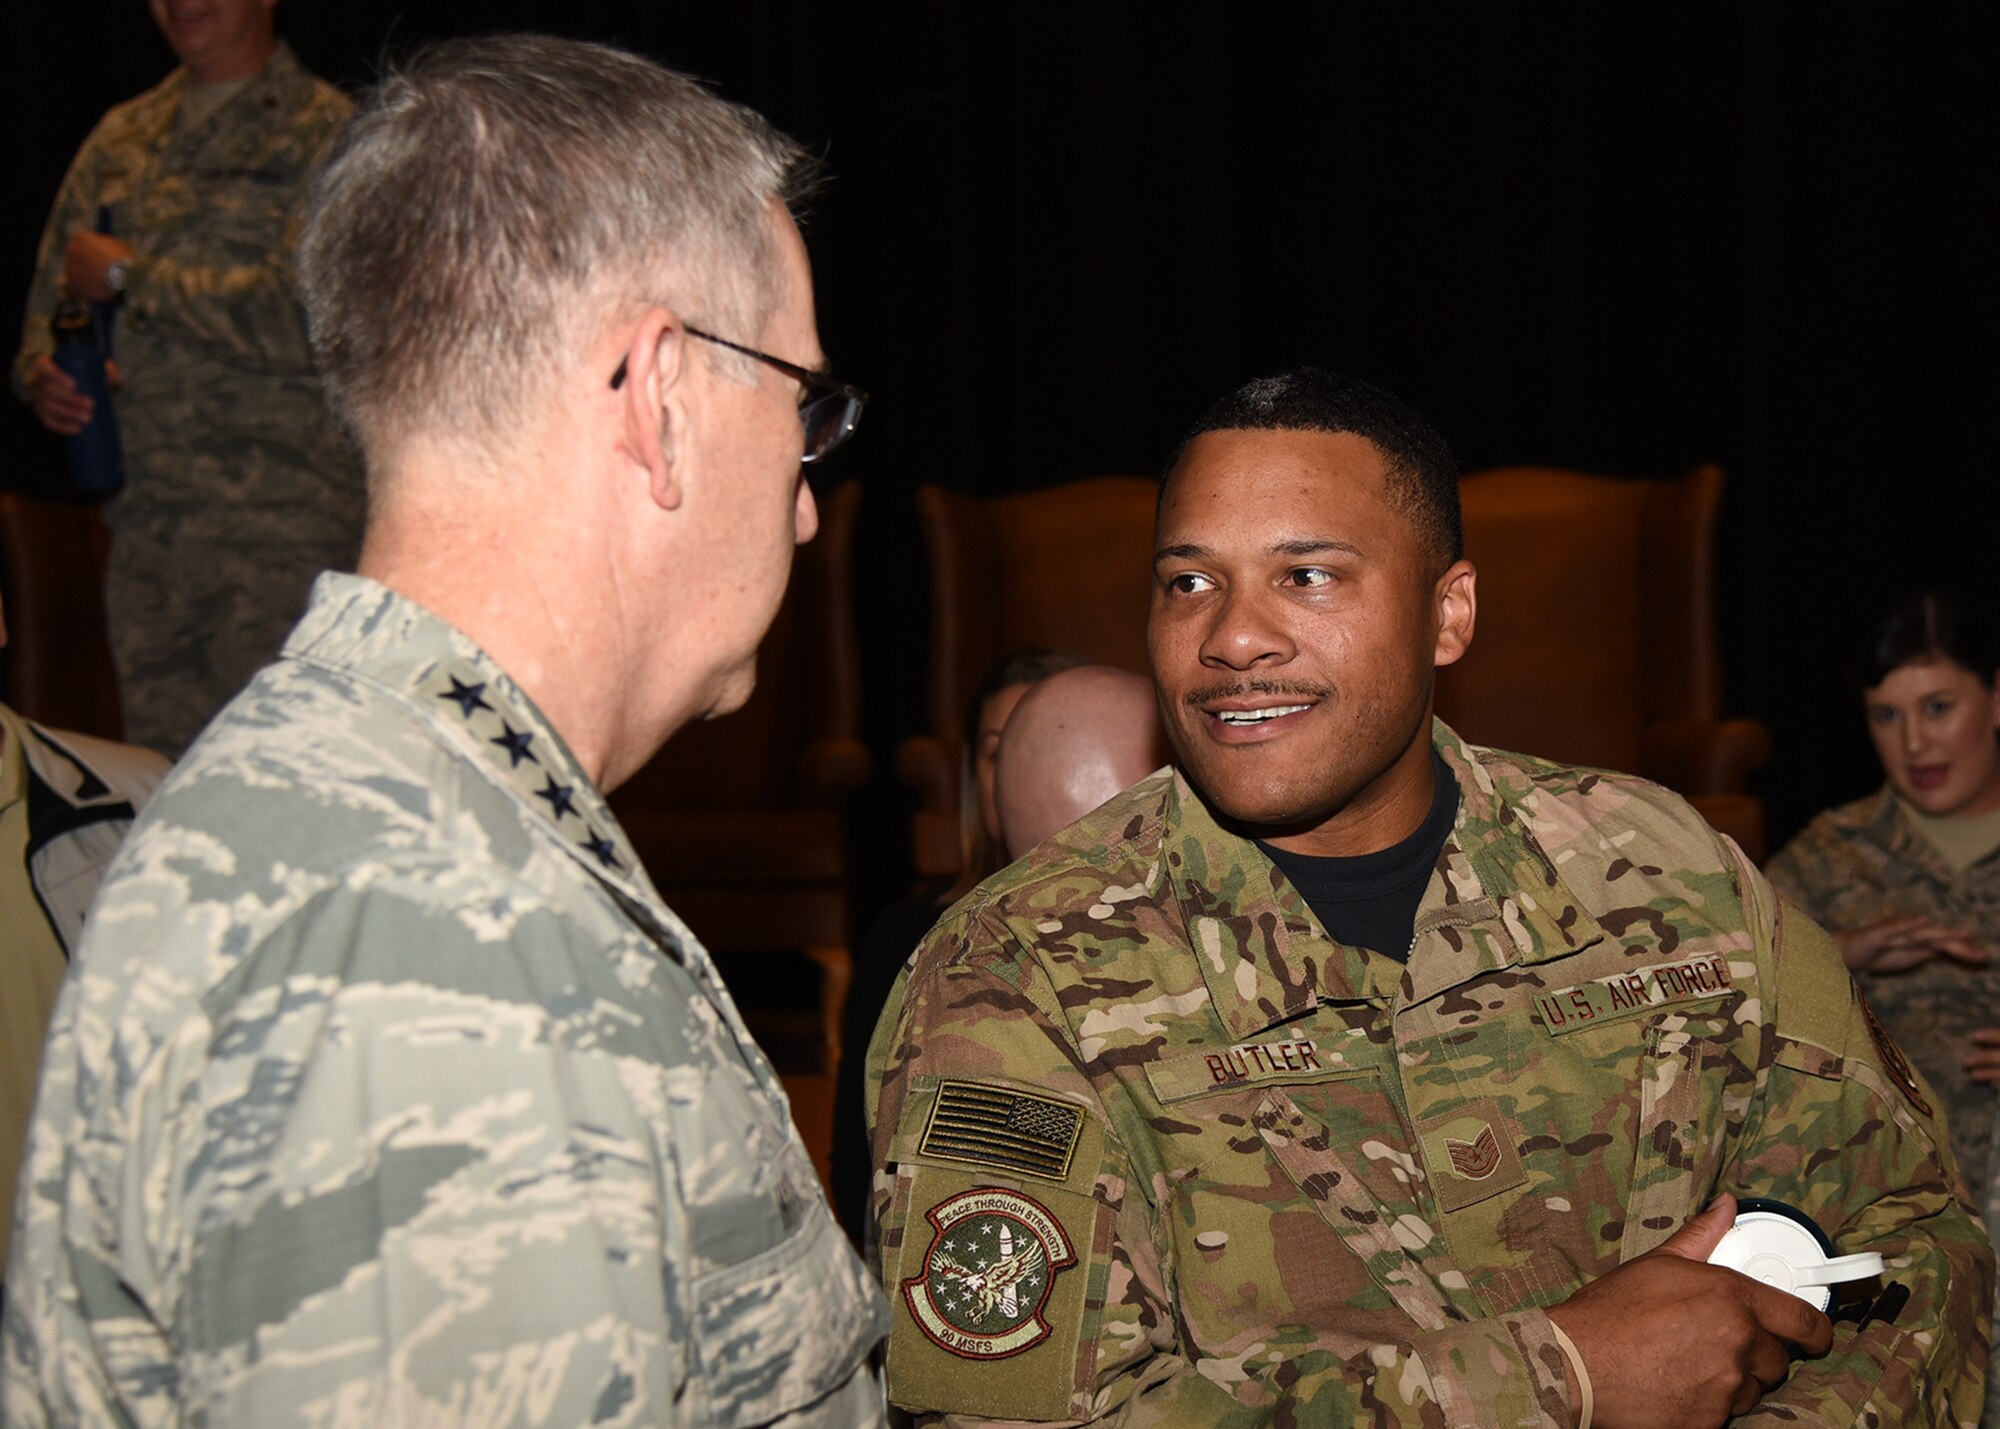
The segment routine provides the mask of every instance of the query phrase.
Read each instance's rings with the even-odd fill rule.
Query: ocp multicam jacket
[[[1758,873],[1673,796],[1647,783],[1466,746],[1440,724],[1435,739],[1461,784],[1460,814],[1420,908],[1408,964],[1335,944],[1256,846],[1224,830],[1178,775],[1156,774],[987,882],[948,914],[920,951],[872,1046],[883,1280],[895,1308],[888,1368],[892,1400],[919,1411],[983,1419],[1150,1424],[1570,1425],[1574,1419],[1545,1308],[1661,1241],[1721,1191],[1778,1198],[1810,1213],[1843,1253],[1878,1249],[1911,1298],[1893,1324],[1839,1324],[1831,1353],[1800,1365],[1744,1422],[1930,1424],[1977,1418],[1993,1261],[1945,1145],[1932,1094],[1871,1027],[1825,934],[1779,905]]]

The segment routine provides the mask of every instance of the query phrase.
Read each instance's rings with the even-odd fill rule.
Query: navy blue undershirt
[[[1260,840],[1258,844],[1300,893],[1327,933],[1339,942],[1407,961],[1418,906],[1455,821],[1459,800],[1459,785],[1434,746],[1431,751],[1434,780],[1433,800],[1423,823],[1409,837],[1384,850],[1352,857],[1317,857],[1284,851]]]

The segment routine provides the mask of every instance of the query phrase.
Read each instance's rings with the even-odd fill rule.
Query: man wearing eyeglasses
[[[871,1424],[884,1415],[871,1353],[888,1323],[882,1301],[831,1218],[776,1081],[696,938],[659,899],[603,798],[683,724],[737,709],[753,689],[757,648],[817,514],[800,472],[852,432],[863,394],[822,376],[806,253],[785,204],[802,176],[801,152],[757,118],[634,56],[565,41],[515,37],[443,45],[376,86],[315,189],[301,261],[318,358],[369,468],[369,526],[358,576],[326,575],[285,652],[226,709],[162,791],[110,876],[54,1022],[30,1143],[8,1289],[0,1417],[11,1423]]]

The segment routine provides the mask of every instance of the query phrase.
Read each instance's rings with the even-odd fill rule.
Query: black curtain
[[[924,568],[909,495],[923,481],[994,493],[1109,471],[1153,472],[1180,428],[1213,397],[1248,376],[1311,360],[1397,389],[1437,422],[1467,469],[1521,461],[1657,476],[1715,459],[1729,470],[1722,585],[1730,711],[1767,720],[1777,751],[1762,780],[1775,846],[1818,807],[1866,792],[1878,777],[1842,667],[1857,624],[1896,590],[1924,579],[1984,577],[2000,508],[1989,446],[2000,330],[1992,24],[1984,9],[1757,3],[1689,7],[1348,5],[1315,13],[1125,4],[948,8],[745,0],[715,8],[621,0],[286,0],[280,23],[311,67],[347,85],[365,83],[380,56],[443,35],[522,27],[621,42],[704,76],[825,153],[835,178],[810,221],[824,341],[839,373],[876,393],[862,436],[828,467],[868,486],[860,554],[869,730],[881,763],[922,718]],[[150,84],[171,62],[138,4],[78,32],[70,9],[18,7],[8,21],[15,164],[1,291],[24,289],[36,234],[67,157],[103,107]],[[861,815],[875,848],[900,848],[901,799],[885,772]],[[53,459],[37,431],[10,410],[5,431],[17,483]],[[904,871],[881,867],[862,898],[885,896]]]

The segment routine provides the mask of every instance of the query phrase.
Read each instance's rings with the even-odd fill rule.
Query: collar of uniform
[[[1300,895],[1252,841],[1223,828],[1205,802],[1176,769],[1168,797],[1163,845],[1171,887],[1212,1004],[1235,1041],[1301,1016],[1323,1002],[1390,1001],[1402,977],[1402,966],[1391,959],[1335,942],[1322,931]]]
[[[1860,829],[1862,836],[1879,847],[1892,861],[1918,870],[1942,887],[1950,887],[1960,876],[1940,851],[1902,816],[1902,804],[1893,787],[1886,783],[1875,798]]]
[[[278,39],[270,57],[262,68],[249,77],[242,90],[229,101],[232,105],[246,94],[256,96],[269,92],[281,93],[302,82],[310,83],[310,78],[286,40]],[[158,88],[157,93],[162,99],[178,99],[191,81],[185,67],[177,67]]]
[[[252,77],[242,92],[232,98],[230,104],[246,98],[252,103],[262,103],[265,96],[273,96],[282,104],[286,104],[298,91],[311,89],[313,79],[300,63],[288,43],[280,39],[265,66]]]
[[[314,82],[286,41],[280,39],[266,64],[198,126],[183,132],[178,122],[181,103],[191,82],[185,68],[176,68],[154,92],[159,100],[153,118],[152,144],[157,150],[173,146],[177,160],[208,163],[218,157],[211,146],[217,142],[251,152],[270,140],[267,124],[235,124],[222,117],[248,105],[289,112],[299,106]]]
[[[1458,816],[1439,868],[1418,911],[1415,932],[1424,946],[1423,957],[1412,957],[1407,997],[1413,1003],[1503,965],[1537,965],[1574,954],[1606,938],[1605,930],[1569,890],[1532,831],[1528,811],[1502,791],[1476,750],[1440,721],[1433,722],[1434,743],[1461,785]],[[1496,920],[1504,927],[1506,939],[1426,938],[1453,926]]]
[[[285,657],[336,668],[380,686],[404,701],[525,809],[595,876],[618,889],[659,922],[664,909],[603,796],[532,701],[477,644],[420,605],[365,577],[327,572],[315,584],[309,609],[285,646]]]

